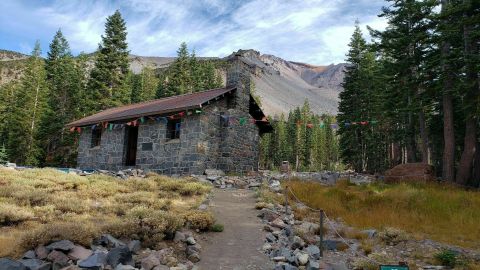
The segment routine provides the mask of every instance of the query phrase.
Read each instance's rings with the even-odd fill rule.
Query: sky
[[[366,26],[381,30],[387,26],[385,20],[377,16],[385,2],[381,0],[249,0],[242,1],[230,0],[103,0],[0,0],[0,48],[30,54],[36,40],[40,41],[44,56],[56,31],[60,28],[67,39],[74,54],[82,52],[90,53],[96,50],[103,34],[106,17],[119,9],[127,25],[127,40],[132,54],[144,56],[175,56],[180,43],[185,41],[190,49],[195,49],[197,56],[224,57],[239,49],[255,49],[264,54],[272,54],[287,60],[319,65],[343,62],[348,49],[348,44],[354,28],[354,23],[357,18],[365,36],[369,40],[368,32]]]

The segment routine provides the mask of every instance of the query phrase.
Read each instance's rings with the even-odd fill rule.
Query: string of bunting
[[[94,124],[90,126],[76,127],[71,127],[69,132],[77,132],[81,134],[82,130],[89,129],[93,130],[100,126],[109,131],[116,129],[122,128],[125,126],[137,126],[141,123],[143,124],[148,120],[157,122],[161,122],[168,123],[169,120],[173,120],[180,119],[187,115],[200,114],[204,112],[200,109],[197,109],[192,111],[183,111],[172,115],[164,116],[149,116],[147,117],[143,116],[134,120],[124,123],[111,123],[105,122],[98,124]],[[243,117],[230,116],[220,115],[223,119],[229,123],[243,125],[249,123],[253,124],[259,122],[268,122],[268,119],[265,117],[259,120],[253,118]],[[179,128],[179,124],[177,124],[177,129]]]

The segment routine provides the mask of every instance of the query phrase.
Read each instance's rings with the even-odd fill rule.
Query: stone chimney
[[[250,67],[243,59],[242,55],[240,51],[235,53],[228,59],[229,65],[227,72],[226,85],[228,87],[236,87],[236,104],[248,110],[250,98],[250,90],[251,76],[249,71]]]

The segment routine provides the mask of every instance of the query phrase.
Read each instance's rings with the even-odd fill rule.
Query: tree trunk
[[[419,125],[421,140],[422,141],[420,147],[421,152],[422,156],[422,163],[430,164],[429,163],[429,149],[428,133],[426,128],[425,119],[425,115],[423,109],[420,109],[419,116]]]
[[[473,163],[473,159],[475,154],[476,142],[476,121],[472,116],[468,116],[466,121],[466,125],[464,141],[464,149],[460,161],[456,178],[456,182],[459,184],[464,185],[470,180]]]
[[[465,128],[464,147],[459,166],[456,179],[457,183],[464,185],[469,181],[472,172],[473,160],[475,153],[476,142],[477,120],[474,113],[472,111],[475,107],[466,106],[465,114],[466,114]],[[476,52],[476,40],[472,40],[471,34],[472,28],[469,24],[463,26],[464,50],[464,54],[466,66],[466,76],[467,84],[471,84],[466,90],[467,92],[464,100],[468,103],[471,102],[475,102],[478,97],[479,90],[480,92],[477,71],[475,65],[472,59]],[[471,16],[470,11],[467,7],[465,15],[467,18]],[[464,2],[467,6],[471,5],[470,0],[464,0]]]
[[[443,40],[441,46],[442,63],[443,81],[443,95],[442,99],[444,124],[443,132],[444,142],[444,147],[442,169],[442,179],[453,183],[455,175],[454,165],[455,161],[455,140],[454,127],[453,104],[452,100],[453,80],[451,69],[446,60],[450,52],[450,45],[448,41]],[[442,11],[444,13],[449,3],[449,0],[442,0]]]
[[[478,141],[477,140],[476,149],[477,150],[474,158],[473,173],[471,185],[474,187],[480,187],[480,142]]]

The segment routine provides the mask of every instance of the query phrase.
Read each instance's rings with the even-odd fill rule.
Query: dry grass
[[[188,179],[175,179],[150,173],[146,179],[134,178],[123,180],[103,175],[93,175],[86,177],[68,174],[51,169],[37,169],[21,171],[0,169],[0,256],[17,256],[26,250],[34,247],[39,244],[45,244],[54,240],[69,239],[75,242],[88,245],[92,239],[102,233],[110,233],[118,237],[126,237],[144,240],[146,246],[154,246],[166,235],[171,235],[174,231],[183,226],[193,210],[197,208],[211,187]],[[199,221],[200,217],[195,216]]]
[[[427,237],[438,241],[475,249],[480,249],[480,227],[477,223],[480,219],[480,193],[476,191],[469,191],[456,187],[437,184],[397,184],[393,185],[379,184],[371,184],[367,186],[352,186],[345,182],[341,182],[334,187],[326,187],[313,182],[297,181],[289,181],[288,185],[297,195],[303,201],[312,207],[324,209],[330,217],[341,217],[347,224],[360,228],[370,228],[385,229],[389,227],[397,228],[419,237]]]

